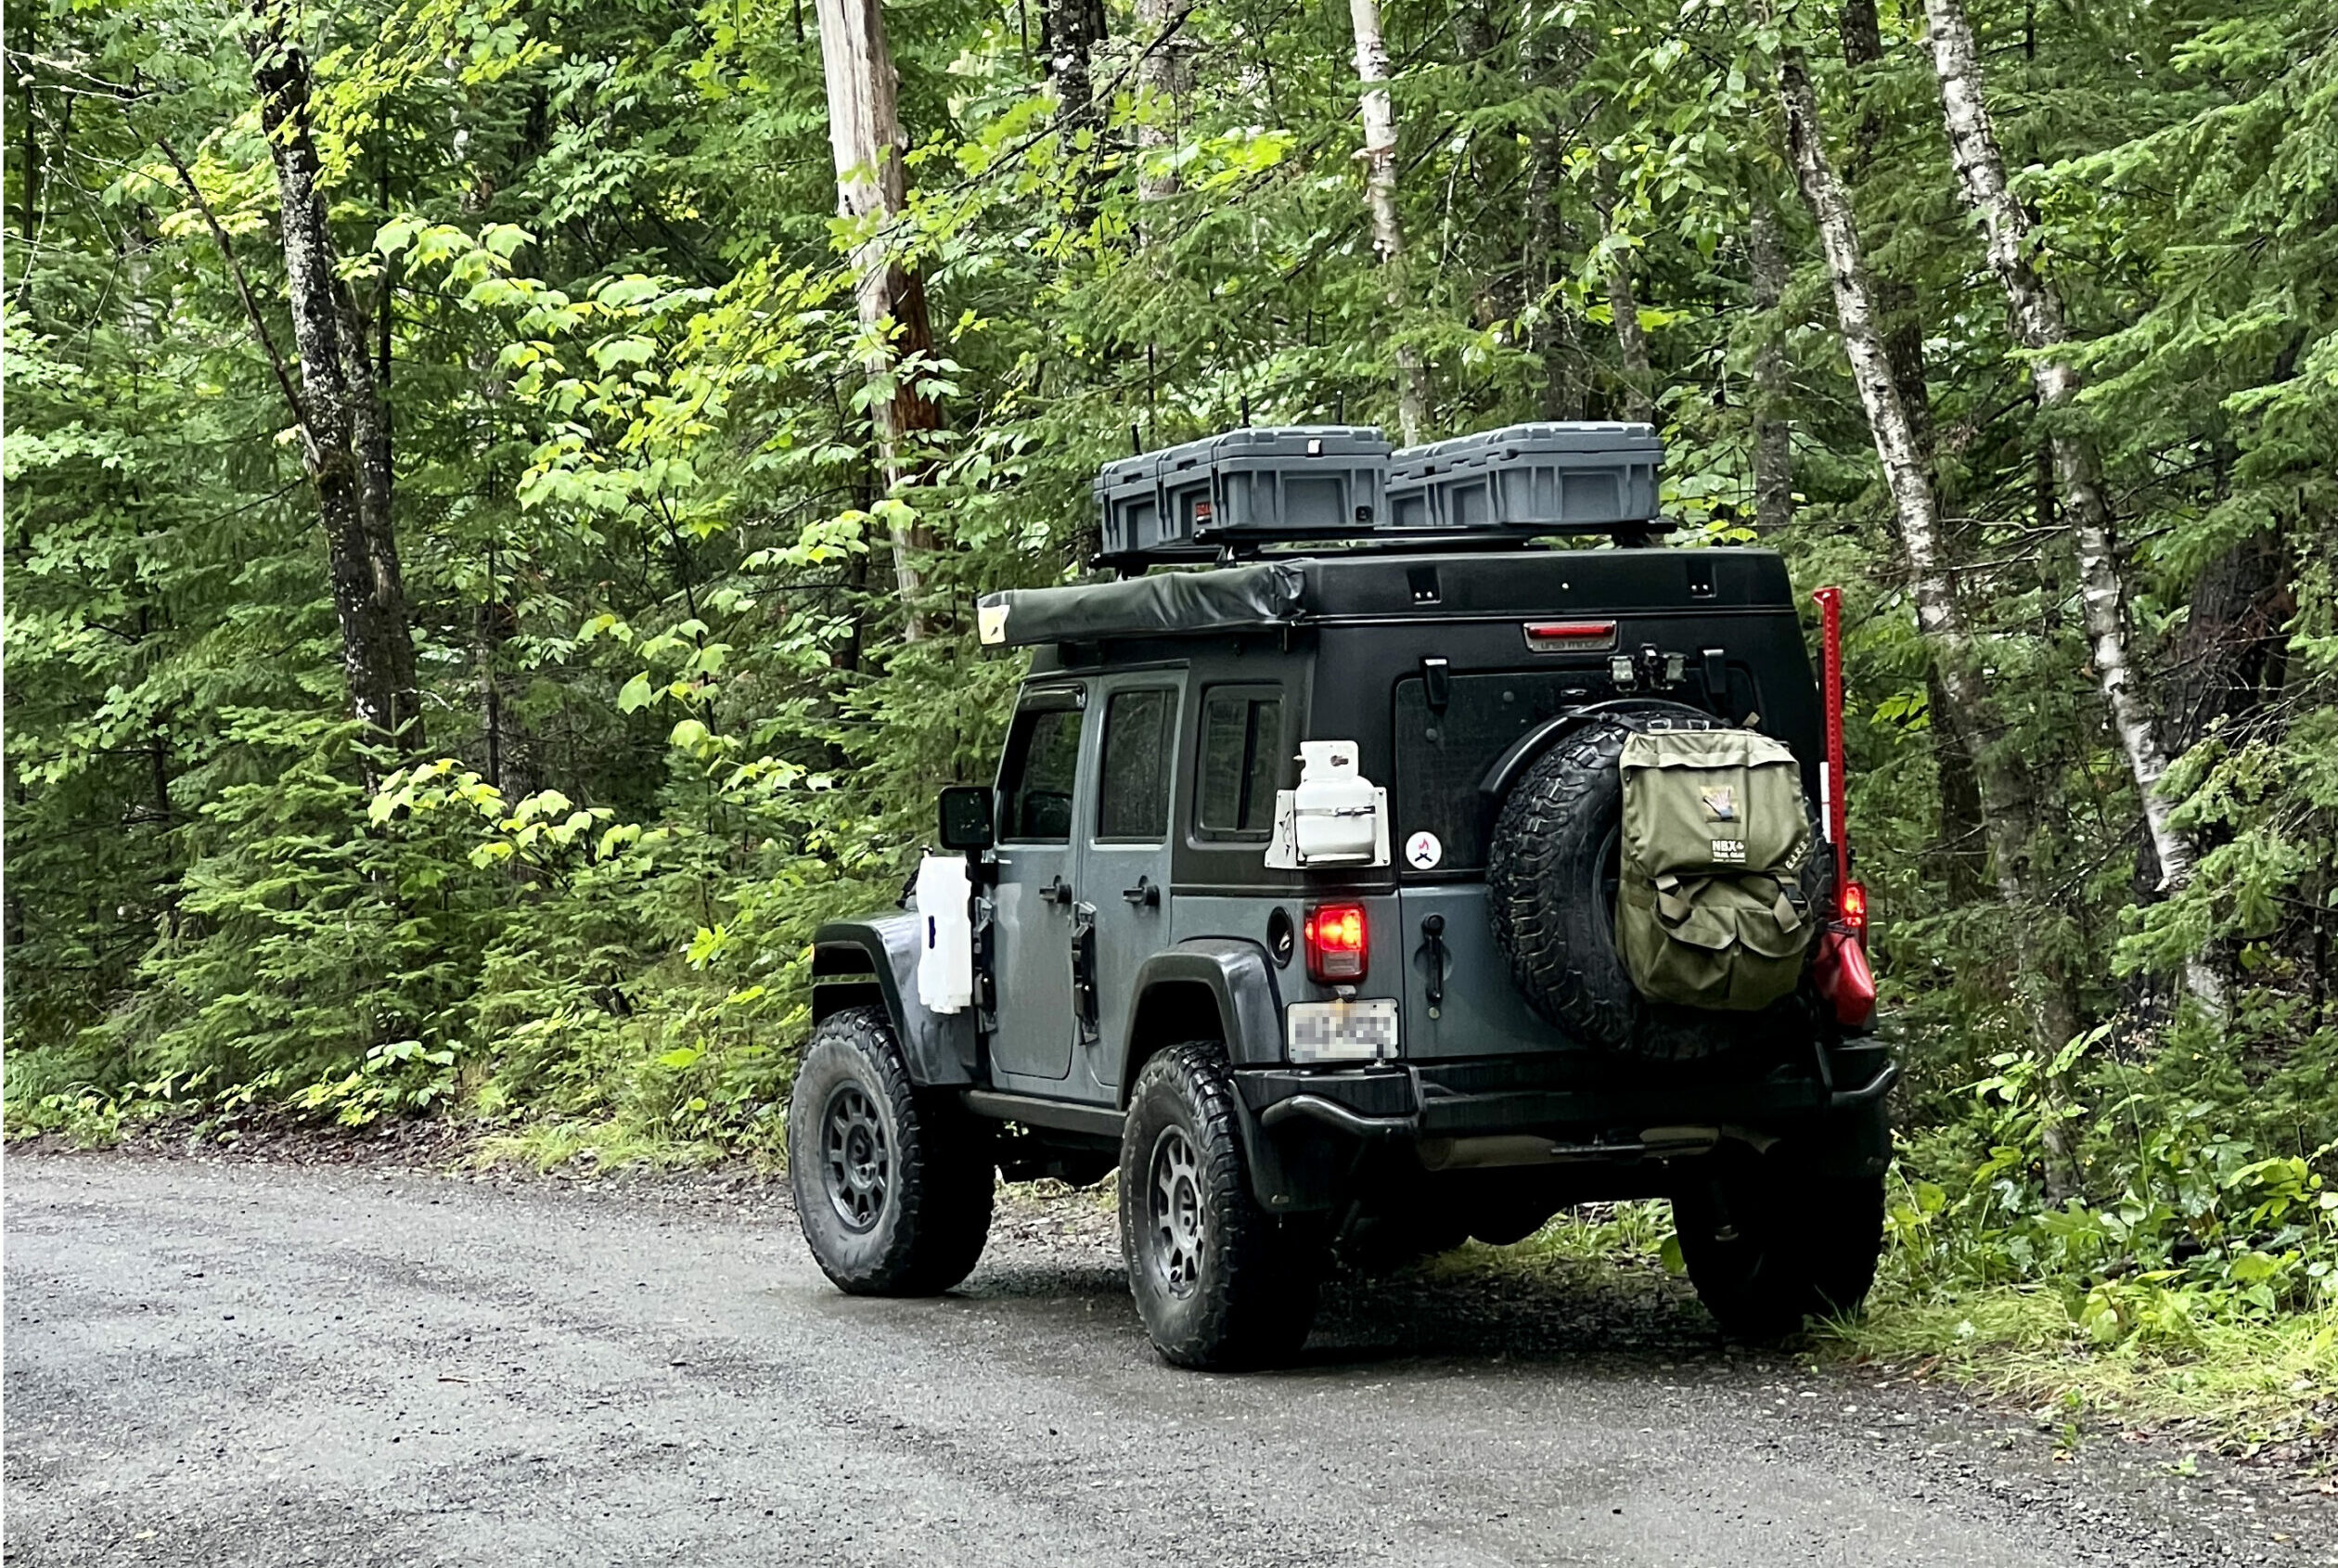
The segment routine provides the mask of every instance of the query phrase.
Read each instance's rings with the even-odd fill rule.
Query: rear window
[[[1204,839],[1265,841],[1270,834],[1282,764],[1282,703],[1279,689],[1267,688],[1212,688],[1204,699],[1196,810],[1196,832]]]
[[[1435,834],[1444,848],[1439,871],[1474,870],[1484,866],[1484,829],[1478,787],[1492,764],[1523,734],[1563,713],[1613,696],[1603,673],[1587,668],[1536,670],[1455,675],[1449,679],[1449,699],[1441,713],[1429,709],[1424,680],[1418,675],[1400,680],[1394,688],[1394,806],[1400,843],[1424,829]]]

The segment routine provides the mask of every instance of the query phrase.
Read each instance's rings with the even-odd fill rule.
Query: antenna
[[[1252,425],[1251,406],[1248,395],[1244,393],[1240,400],[1240,423],[1246,429]]]
[[[1142,454],[1142,446],[1137,421],[1132,419],[1129,426],[1129,431],[1131,442],[1131,456],[1138,456]]]

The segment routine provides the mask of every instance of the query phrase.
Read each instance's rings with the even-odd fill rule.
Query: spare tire
[[[1620,868],[1622,790],[1620,759],[1626,738],[1660,720],[1713,725],[1711,714],[1672,704],[1651,702],[1644,707],[1589,718],[1538,755],[1514,781],[1501,803],[1489,845],[1488,902],[1495,936],[1521,995],[1540,1016],[1590,1046],[1652,1060],[1687,1060],[1716,1056],[1776,1034],[1779,1011],[1798,1006],[1792,996],[1759,1013],[1716,1013],[1650,1002],[1638,992],[1615,945],[1614,911]],[[1815,899],[1822,890],[1825,856],[1814,854],[1805,881]]]

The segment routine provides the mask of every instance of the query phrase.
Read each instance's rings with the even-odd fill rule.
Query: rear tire
[[[1672,1204],[1683,1257],[1701,1299],[1728,1336],[1754,1343],[1771,1343],[1799,1330],[1808,1317],[1855,1312],[1871,1286],[1882,1247],[1884,1207],[1882,1176],[1829,1176],[1789,1163],[1782,1153],[1763,1156],[1732,1143],[1713,1155],[1675,1196]]]
[[[787,1121],[790,1178],[801,1227],[817,1264],[847,1293],[883,1296],[931,1295],[949,1290],[970,1273],[983,1250],[992,1216],[994,1179],[990,1126],[944,1095],[921,1095],[914,1088],[890,1021],[877,1008],[854,1008],[832,1014],[816,1024],[796,1076]]]
[[[1324,1250],[1320,1233],[1303,1220],[1277,1221],[1252,1197],[1235,1108],[1234,1090],[1221,1044],[1209,1040],[1169,1047],[1146,1063],[1134,1086],[1124,1129],[1119,1194],[1121,1236],[1133,1295],[1156,1352],[1174,1365],[1204,1369],[1228,1369],[1273,1364],[1297,1353],[1314,1317]]]

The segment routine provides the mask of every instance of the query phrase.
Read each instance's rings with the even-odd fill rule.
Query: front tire
[[[1871,1288],[1882,1243],[1884,1199],[1882,1176],[1831,1176],[1787,1163],[1782,1152],[1764,1155],[1732,1143],[1714,1154],[1673,1198],[1674,1215],[1684,1261],[1701,1299],[1729,1337],[1758,1343],[1775,1342],[1798,1330],[1809,1317],[1853,1313]]]
[[[1135,1086],[1124,1128],[1119,1195],[1121,1235],[1133,1293],[1150,1341],[1164,1360],[1202,1370],[1255,1367],[1288,1358],[1303,1344],[1315,1312],[1323,1251],[1322,1240],[1301,1221],[1277,1222],[1252,1198],[1223,1047],[1215,1042],[1196,1042],[1168,1047],[1147,1062]]]
[[[994,1176],[989,1126],[947,1099],[916,1092],[890,1021],[877,1008],[854,1008],[832,1014],[816,1024],[796,1076],[787,1121],[790,1181],[802,1230],[818,1266],[839,1288],[851,1294],[898,1296],[938,1295],[970,1274],[983,1248],[992,1216]]]

